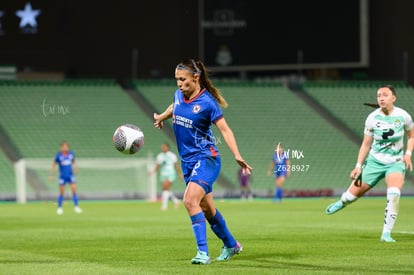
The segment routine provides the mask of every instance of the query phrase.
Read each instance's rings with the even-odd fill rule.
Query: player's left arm
[[[252,169],[253,169],[242,157],[238,149],[237,143],[233,132],[231,129],[228,125],[223,116],[222,118],[215,122],[216,127],[218,128],[226,143],[230,150],[233,154],[238,164],[243,168],[243,172],[249,174],[250,174]]]
[[[77,161],[76,163],[75,159],[73,159],[72,166],[73,172],[74,174],[78,174],[78,170]]]
[[[408,140],[407,138],[407,146],[406,151],[404,155],[403,159],[406,165],[406,168],[412,171],[412,164],[411,155],[414,148],[414,127],[407,131]]]

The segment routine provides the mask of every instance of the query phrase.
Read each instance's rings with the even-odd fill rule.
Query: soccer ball
[[[121,152],[125,154],[134,154],[138,152],[144,145],[144,135],[140,128],[134,125],[130,124],[126,124],[118,127],[115,131],[113,137],[113,142],[116,149]]]

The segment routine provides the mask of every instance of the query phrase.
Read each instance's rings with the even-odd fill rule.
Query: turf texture
[[[325,215],[324,208],[334,200],[328,198],[308,199],[287,199],[280,203],[273,203],[269,200],[258,200],[251,202],[236,200],[217,201],[216,205],[223,214],[232,233],[243,245],[244,251],[227,262],[212,261],[208,266],[191,265],[190,260],[197,252],[189,218],[183,206],[175,209],[170,205],[169,211],[160,211],[160,204],[136,201],[80,201],[85,213],[75,215],[71,201],[65,203],[63,216],[57,216],[55,203],[33,202],[23,205],[0,203],[0,274],[408,274],[414,272],[414,220],[412,214],[414,207],[414,198],[402,197],[400,204],[400,213],[393,233],[396,243],[380,243],[385,204],[385,198],[363,198],[332,216]],[[209,252],[213,259],[219,255],[222,244],[208,228]]]

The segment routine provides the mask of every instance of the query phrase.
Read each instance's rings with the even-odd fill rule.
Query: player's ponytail
[[[379,104],[375,103],[363,103],[363,105],[368,106],[374,108],[378,108],[381,106]]]
[[[226,101],[222,95],[219,89],[214,86],[212,82],[209,78],[209,73],[210,73],[205,66],[202,61],[191,59],[185,61],[178,64],[176,68],[181,68],[186,69],[190,71],[195,74],[199,74],[200,76],[200,84],[201,88],[206,88],[210,93],[218,102],[221,107],[226,108],[228,105]]]
[[[210,73],[205,66],[202,61],[195,61],[195,64],[200,68],[201,72],[200,79],[200,83],[202,88],[206,88],[213,96],[218,102],[221,107],[225,108],[229,105],[228,104],[222,95],[220,90],[214,86],[208,75]]]

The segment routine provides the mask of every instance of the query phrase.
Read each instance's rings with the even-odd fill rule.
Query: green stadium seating
[[[0,195],[0,201],[2,198],[6,200],[9,196],[9,194],[15,193],[16,189],[15,184],[15,178],[13,165],[8,159],[4,153],[0,149],[0,168],[1,174]],[[3,193],[5,197],[4,198],[2,195]]]
[[[153,128],[153,120],[142,112],[118,84],[113,81],[76,81],[54,82],[18,82],[8,81],[0,83],[0,115],[3,127],[24,158],[50,158],[51,162],[55,154],[59,149],[59,143],[63,140],[67,140],[78,158],[114,158],[127,157],[116,151],[112,142],[112,136],[116,128],[121,124],[130,123],[137,125],[143,130],[147,138],[147,143],[137,157],[153,154],[159,151],[160,143],[165,139],[162,133]],[[81,172],[78,178],[79,182],[86,182],[93,181],[99,183],[104,178],[82,178]],[[45,186],[52,191],[56,190],[55,183],[44,182]],[[118,185],[122,179],[114,178],[111,184]],[[95,190],[99,190],[102,186],[96,184]],[[85,183],[84,190],[90,190]],[[82,191],[82,185],[79,185],[80,191]],[[105,174],[105,181],[109,180]],[[122,185],[118,188],[122,190]]]
[[[85,80],[79,81],[47,82],[0,81],[0,114],[3,129],[24,158],[50,158],[51,162],[62,140],[68,140],[78,158],[118,158],[123,156],[113,148],[112,135],[117,126],[127,123],[138,125],[145,133],[145,146],[137,157],[150,155],[154,157],[160,150],[161,143],[169,140],[167,133],[154,128],[150,112],[162,112],[172,101],[176,85],[175,81],[135,81],[136,93],[143,97],[148,108],[143,109],[113,80]],[[327,195],[324,190],[334,190],[338,192],[346,188],[350,170],[355,163],[359,145],[347,138],[335,124],[329,121],[285,86],[274,83],[258,83],[246,81],[218,81],[214,83],[221,90],[229,105],[223,112],[236,137],[242,155],[254,167],[252,188],[259,195],[271,195],[274,189],[274,179],[266,175],[275,145],[280,142],[288,152],[291,160],[291,176],[285,183],[286,194],[290,196],[301,196],[307,194],[297,190],[309,190],[314,195]],[[350,82],[309,82],[303,85],[304,92],[319,103],[335,119],[362,139],[364,119],[373,110],[361,103],[376,101],[376,90],[381,82],[354,81]],[[134,187],[130,185],[122,185],[122,180],[111,177],[110,173],[103,175],[90,173],[88,178],[79,175],[80,191],[94,192],[103,189],[99,182],[106,180],[108,187],[131,191]],[[222,155],[222,173],[237,188],[237,164],[217,129],[213,127],[218,147]],[[4,180],[0,186],[0,195],[15,191],[13,164],[0,151],[0,169]],[[398,99],[396,104],[413,115],[414,89],[395,81]],[[43,182],[47,190],[56,192],[56,183]],[[183,185],[178,183],[173,185],[173,190],[183,191]],[[226,192],[221,186],[215,186],[216,190]],[[172,150],[176,152],[176,145],[171,140]],[[46,171],[40,178],[47,177]]]
[[[334,117],[347,125],[351,130],[362,138],[363,136],[364,121],[368,114],[373,111],[372,107],[364,106],[363,103],[376,103],[376,91],[380,86],[390,84],[386,82],[355,82],[340,81],[332,83],[307,82],[304,86],[305,91],[327,109],[331,112]],[[414,89],[399,82],[391,82],[396,89],[397,95],[397,100],[396,105],[407,110],[411,114],[414,109],[411,103],[414,99]]]

